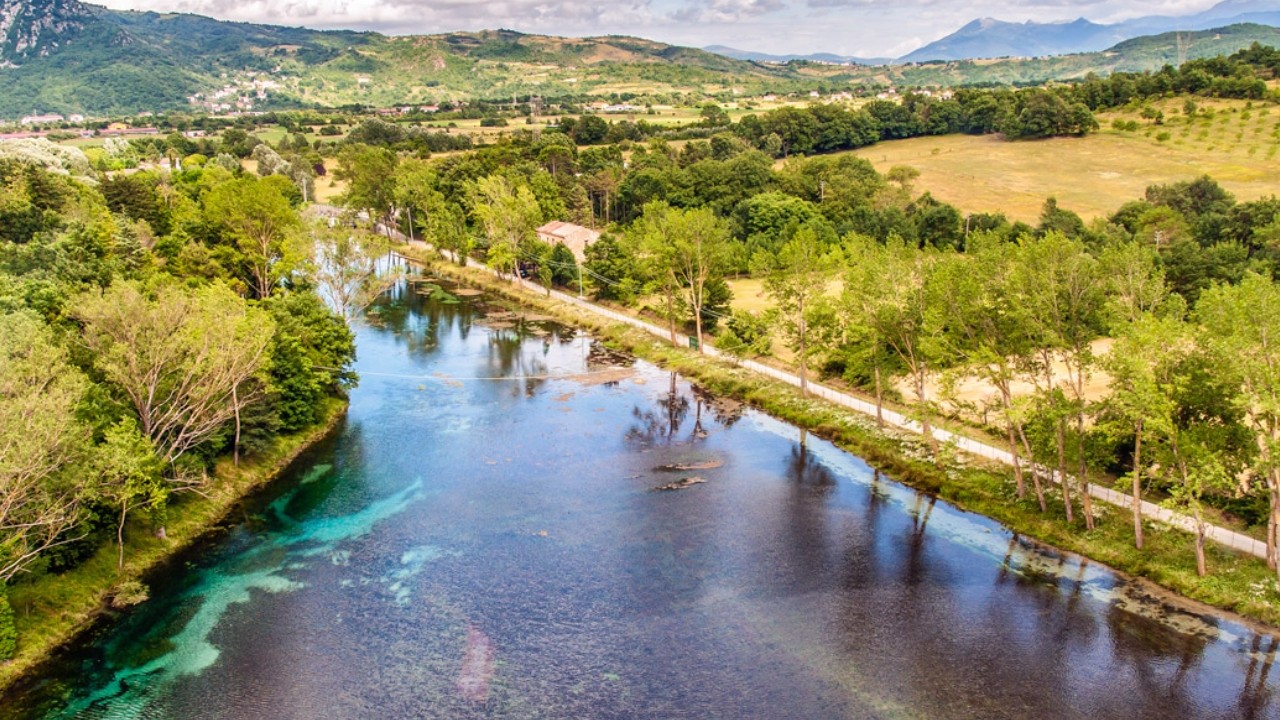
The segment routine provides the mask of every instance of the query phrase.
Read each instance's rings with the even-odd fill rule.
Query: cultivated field
[[[1248,107],[1241,101],[1200,102],[1201,109],[1192,119],[1182,114],[1182,100],[1171,100],[1154,107],[1166,115],[1159,126],[1135,112],[1100,114],[1101,131],[1084,138],[1061,138],[1039,141],[1007,142],[996,136],[941,136],[886,142],[855,151],[882,171],[896,165],[908,165],[922,171],[915,187],[966,211],[1001,211],[1012,219],[1035,222],[1046,197],[1055,196],[1060,205],[1089,219],[1110,214],[1126,201],[1141,198],[1147,186],[1209,175],[1243,201],[1280,193],[1280,107]],[[1115,130],[1111,124],[1117,119],[1140,123],[1137,130]]]

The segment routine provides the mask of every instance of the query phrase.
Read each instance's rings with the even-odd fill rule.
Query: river
[[[1280,638],[1188,603],[1167,598],[1094,563],[1022,540],[997,524],[902,486],[852,455],[749,408],[705,395],[669,372],[610,352],[584,334],[474,297],[451,303],[406,285],[387,297],[358,327],[360,381],[343,427],[268,491],[246,503],[239,523],[152,582],[150,601],[93,634],[3,701],[0,716],[18,718],[1280,718],[1272,665]]]

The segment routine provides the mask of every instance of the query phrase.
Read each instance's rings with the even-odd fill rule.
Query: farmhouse
[[[23,117],[19,122],[23,125],[28,125],[54,123],[59,123],[64,121],[64,117],[59,114],[41,114]]]
[[[552,221],[536,229],[539,239],[552,245],[562,243],[571,250],[580,263],[585,259],[584,249],[599,239],[600,233],[589,228],[561,221]]]

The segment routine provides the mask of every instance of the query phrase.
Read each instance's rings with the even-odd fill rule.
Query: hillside
[[[1007,22],[990,18],[976,19],[956,31],[901,58],[901,63],[1009,57],[1039,57],[1100,51],[1130,38],[1173,31],[1197,31],[1237,24],[1280,25],[1280,7],[1270,0],[1225,0],[1202,12],[1177,16],[1147,16],[1113,24],[1099,24],[1080,18],[1070,22]]]
[[[661,104],[695,102],[706,96],[756,95],[864,85],[933,86],[1033,84],[1118,71],[1152,70],[1177,60],[1229,54],[1255,42],[1280,46],[1280,29],[1262,25],[1239,25],[1177,36],[1170,33],[1129,40],[1103,52],[1032,59],[973,60],[882,66],[838,65],[810,62],[767,64],[631,37],[561,38],[500,30],[420,36],[387,36],[372,32],[326,31],[220,21],[196,15],[113,11],[72,0],[0,0],[0,119],[45,112],[115,115],[180,109],[265,110],[302,107],[375,106],[506,99],[536,95],[553,98],[613,95]]]
[[[859,80],[910,86],[1031,85],[1052,81],[1081,78],[1089,74],[1105,75],[1115,72],[1136,72],[1157,70],[1167,64],[1178,65],[1180,41],[1184,60],[1228,55],[1256,43],[1273,46],[1280,45],[1280,28],[1254,24],[1240,24],[1190,33],[1166,33],[1127,40],[1104,51],[1037,58],[1011,58],[988,60],[944,61],[859,69]]]
[[[1111,215],[1124,203],[1142,196],[1146,186],[1190,180],[1208,174],[1243,202],[1276,194],[1275,164],[1280,152],[1280,117],[1275,106],[1250,107],[1249,101],[1197,99],[1199,108],[1194,117],[1184,114],[1185,96],[1152,102],[1165,118],[1162,125],[1155,125],[1134,109],[1100,113],[1101,130],[1084,138],[1058,138],[1028,143],[1003,142],[994,136],[949,135],[883,142],[855,152],[883,172],[895,166],[909,166],[921,171],[915,187],[968,212],[1002,212],[1014,220],[1037,223],[1045,198],[1053,195],[1061,205],[1090,219]],[[1112,127],[1115,120],[1133,121],[1135,129]]]
[[[188,107],[188,97],[203,92],[202,100],[220,103],[247,97],[256,109],[310,105],[423,103],[536,94],[553,96],[584,93],[761,90],[803,80],[791,70],[736,60],[703,51],[628,37],[560,38],[501,31],[398,37],[346,31],[326,31],[226,22],[189,14],[118,12],[69,0],[0,0],[0,78],[7,90],[0,95],[0,116],[13,117],[35,111],[107,114]]]

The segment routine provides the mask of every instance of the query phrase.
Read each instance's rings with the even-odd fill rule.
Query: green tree
[[[354,335],[346,323],[329,309],[316,294],[307,292],[293,292],[273,297],[266,306],[276,326],[270,349],[270,400],[273,404],[281,432],[296,432],[317,422],[326,397],[339,395],[356,384],[357,377],[350,367],[355,355]]]
[[[1102,365],[1110,377],[1110,393],[1106,401],[1109,419],[1123,430],[1133,434],[1133,455],[1131,479],[1132,512],[1136,547],[1142,549],[1144,542],[1141,506],[1144,464],[1143,458],[1144,440],[1151,447],[1173,433],[1177,408],[1174,385],[1176,370],[1191,348],[1190,328],[1178,318],[1143,315],[1124,325],[1111,350],[1103,359]]]
[[[338,156],[338,167],[334,174],[337,179],[347,183],[347,189],[340,199],[343,205],[367,213],[375,228],[381,223],[390,234],[390,217],[396,205],[396,171],[399,161],[398,156],[389,149],[366,145],[353,144],[343,147]]]
[[[423,160],[409,159],[400,163],[395,171],[393,195],[396,206],[404,210],[406,214],[404,225],[411,240],[417,240],[416,227],[419,223],[429,226],[431,216],[445,204],[444,195],[437,190],[438,178],[434,168],[429,162]]]
[[[1055,433],[1058,473],[1062,483],[1066,515],[1069,522],[1074,519],[1067,467],[1068,419],[1075,419],[1075,452],[1079,482],[1087,528],[1093,529],[1092,500],[1087,487],[1086,423],[1089,410],[1086,389],[1094,364],[1092,342],[1102,333],[1108,301],[1107,286],[1098,262],[1079,242],[1053,230],[1037,241],[1025,241],[1020,247],[1016,279],[1017,293],[1014,299],[1026,312],[1031,321],[1030,334],[1037,349],[1038,359],[1029,369],[1046,398],[1054,397],[1059,384],[1054,369],[1058,360],[1066,367],[1065,391],[1060,398],[1072,407],[1054,411],[1058,421]]]
[[[88,385],[82,375],[69,365],[66,351],[55,342],[51,334],[33,314],[0,314],[0,585],[22,572],[45,550],[73,539],[69,534],[79,520],[84,488],[73,468],[82,461],[87,447],[88,431],[75,414]]]
[[[910,376],[915,396],[914,405],[923,433],[935,457],[939,458],[937,441],[932,432],[932,407],[926,391],[929,372],[939,369],[945,359],[938,308],[946,299],[936,295],[937,285],[932,279],[939,255],[931,250],[921,251],[894,237],[885,246],[864,236],[850,236],[846,241],[844,251],[847,260],[841,304],[847,322],[852,325],[849,336],[885,346]]]
[[[260,179],[247,176],[218,185],[205,198],[205,214],[209,223],[226,229],[249,266],[250,281],[256,297],[267,298],[292,269],[297,257],[294,242],[300,221],[297,211],[290,205],[281,182],[288,186],[290,181],[276,176]]]
[[[535,230],[541,217],[540,210],[535,197],[527,185],[513,183],[505,175],[491,175],[476,182],[473,194],[473,213],[484,229],[489,243],[488,260],[491,267],[498,272],[509,272],[514,280],[518,275],[518,264],[525,246],[535,238]]]
[[[384,237],[361,230],[338,226],[333,228],[318,223],[312,226],[313,254],[310,266],[310,275],[318,291],[337,311],[342,318],[348,321],[366,308],[383,293],[403,277],[403,273],[390,268],[380,269],[379,262],[390,252],[390,242]]]
[[[663,289],[674,344],[675,298],[679,298],[691,314],[695,327],[695,336],[700,352],[703,346],[704,310],[710,306],[713,283],[723,280],[723,274],[732,267],[734,249],[730,241],[727,223],[708,209],[681,210],[662,203],[646,205],[638,225],[642,257]]]
[[[764,278],[764,290],[774,303],[783,337],[788,347],[797,357],[802,395],[807,395],[808,361],[814,350],[811,344],[812,329],[815,319],[815,301],[825,294],[827,281],[834,269],[833,263],[812,227],[806,226],[799,229],[781,248]]]
[[[164,463],[156,454],[149,440],[141,435],[134,420],[128,417],[107,429],[103,442],[96,448],[94,462],[98,475],[95,494],[100,501],[119,509],[117,525],[118,569],[123,571],[124,553],[124,530],[128,513],[141,507],[157,508],[163,506],[171,488],[163,479]]]
[[[997,390],[1008,450],[1013,460],[1017,498],[1025,497],[1025,481],[1022,450],[1031,455],[1020,405],[1015,402],[1014,389],[1022,368],[1029,364],[1035,349],[1031,339],[1031,319],[1016,299],[1015,270],[1017,247],[1004,242],[977,240],[965,255],[948,255],[936,274],[937,290],[950,300],[939,305],[948,351],[963,360],[965,371],[973,373]],[[1042,511],[1048,510],[1039,475],[1033,468],[1032,477],[1036,495]]]
[[[616,301],[624,303],[631,303],[641,291],[644,282],[634,243],[621,241],[617,235],[606,232],[595,242],[585,248],[583,269],[586,274],[586,282],[591,286],[593,297],[599,300]]]
[[[1266,480],[1270,507],[1267,536],[1268,566],[1280,573],[1280,564],[1277,560],[1277,534],[1280,530],[1280,288],[1268,278],[1250,272],[1238,286],[1220,285],[1203,292],[1194,313],[1222,359],[1234,366],[1243,386],[1238,401],[1255,438],[1259,461],[1256,470]]]
[[[235,421],[235,444],[239,444],[240,410],[251,398],[245,394],[257,386],[249,382],[263,369],[273,331],[271,318],[220,284],[195,290],[163,285],[151,296],[135,283],[118,282],[102,293],[85,293],[72,305],[72,314],[83,326],[82,340],[93,355],[94,366],[135,411],[141,433],[153,444],[156,454],[179,476],[178,462],[187,453],[211,438],[227,423]],[[191,477],[176,477],[172,480],[197,482]]]

